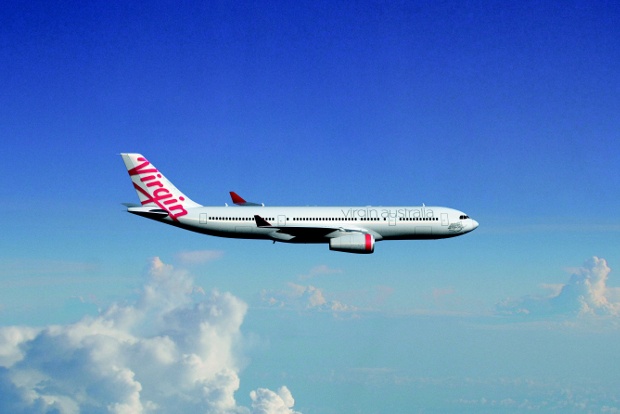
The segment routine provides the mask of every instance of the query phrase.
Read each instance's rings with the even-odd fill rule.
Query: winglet
[[[236,193],[237,192],[229,191],[232,201],[235,205],[242,206],[261,206],[262,204],[255,203],[251,202],[248,202]]]
[[[258,227],[272,227],[272,225],[259,215],[254,215],[255,220]]]
[[[234,204],[245,204],[246,202],[246,200],[241,197],[236,193],[232,191],[231,190],[230,195]]]

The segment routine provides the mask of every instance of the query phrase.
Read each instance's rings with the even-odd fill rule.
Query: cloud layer
[[[133,305],[113,305],[97,317],[86,317],[75,324],[38,329],[27,327],[0,327],[0,412],[23,413],[159,413],[293,413],[294,400],[286,386],[275,392],[261,388],[251,393],[252,409],[237,405],[234,394],[240,386],[238,349],[243,339],[240,329],[248,306],[233,295],[216,291],[208,294],[194,285],[192,278],[186,272],[177,270],[155,257],[149,271],[150,279],[137,303]]]
[[[497,309],[500,313],[511,314],[536,315],[540,316],[562,314],[614,316],[620,315],[620,289],[607,286],[608,277],[611,271],[604,258],[593,257],[584,263],[583,267],[574,269],[568,283],[560,285],[544,285],[553,291],[549,296],[528,296],[515,300],[506,300],[497,305]]]
[[[294,283],[288,283],[288,289],[279,291],[273,291],[263,290],[261,293],[261,302],[270,306],[284,308],[299,310],[312,310],[342,312],[352,312],[358,310],[353,306],[345,304],[340,301],[326,298],[323,289],[310,285],[301,285]]]

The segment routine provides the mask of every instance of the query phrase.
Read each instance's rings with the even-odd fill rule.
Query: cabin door
[[[449,221],[448,214],[446,213],[441,213],[441,225],[443,226],[447,226],[449,225]]]

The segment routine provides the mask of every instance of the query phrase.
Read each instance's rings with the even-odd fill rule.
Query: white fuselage
[[[372,207],[269,207],[247,202],[235,193],[230,192],[235,207],[215,207],[203,206],[193,201],[177,188],[141,154],[123,152],[122,157],[141,204],[126,203],[129,212],[178,227],[205,234],[222,237],[250,239],[264,239],[292,243],[328,243],[331,250],[366,254],[374,252],[374,241],[389,240],[434,239],[454,237],[470,232],[478,226],[477,222],[458,210],[442,207]]]
[[[268,239],[285,242],[300,243],[325,243],[330,232],[318,232],[313,236],[311,230],[344,228],[350,231],[355,230],[372,234],[377,241],[384,240],[441,239],[465,234],[475,229],[479,224],[461,212],[452,208],[423,206],[419,207],[264,207],[257,206],[247,207],[205,207],[189,209],[188,214],[175,220],[164,217],[161,221],[201,233],[223,237],[257,239]],[[293,238],[283,237],[280,230],[288,227],[309,229],[307,233]],[[257,227],[254,215],[259,215],[275,227]]]

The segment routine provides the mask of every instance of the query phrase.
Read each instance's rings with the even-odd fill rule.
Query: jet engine
[[[329,246],[330,250],[346,252],[350,253],[367,254],[373,253],[374,249],[375,239],[372,234],[364,233],[351,233],[343,236],[332,238],[330,239]]]

